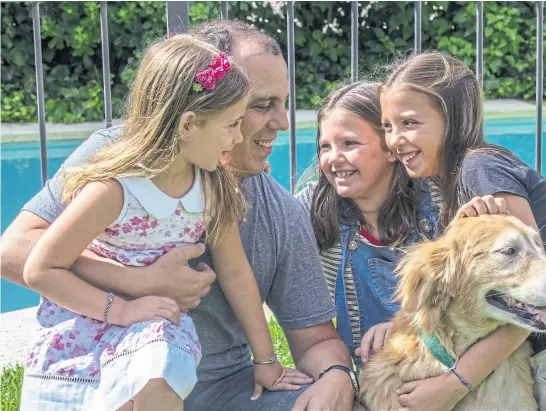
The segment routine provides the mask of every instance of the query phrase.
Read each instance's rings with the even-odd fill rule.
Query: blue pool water
[[[2,233],[14,219],[23,205],[36,193],[40,190],[40,153],[38,143],[24,143],[22,144],[1,144],[1,227]],[[534,168],[535,158],[535,119],[510,119],[485,122],[485,133],[489,142],[504,146],[511,150],[522,160]],[[6,312],[32,306],[38,304],[38,294],[1,279],[1,299],[0,312]],[[290,180],[288,134],[285,132],[280,134],[274,145],[273,153],[270,158],[273,177],[288,189]],[[314,162],[316,131],[311,128],[297,131],[297,177]],[[49,142],[47,146],[48,152],[48,172],[51,177],[63,162],[81,142],[79,139],[73,141]],[[546,158],[546,142],[543,134],[543,159]]]

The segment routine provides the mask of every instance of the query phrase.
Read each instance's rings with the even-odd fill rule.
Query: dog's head
[[[442,324],[453,323],[453,318],[460,318],[465,324],[474,325],[483,329],[509,323],[536,332],[546,332],[546,255],[542,246],[540,237],[536,231],[512,217],[486,215],[476,218],[463,218],[451,225],[444,235],[435,241],[417,245],[404,256],[398,268],[400,279],[398,294],[404,312],[412,317],[413,325],[429,333],[433,332]]]

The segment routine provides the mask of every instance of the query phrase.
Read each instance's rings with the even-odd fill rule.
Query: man
[[[291,392],[266,392],[254,402],[250,400],[254,387],[251,354],[246,339],[209,266],[212,260],[208,251],[201,256],[195,271],[184,263],[201,255],[203,246],[191,245],[173,250],[148,267],[125,267],[85,251],[71,269],[89,283],[108,291],[129,293],[131,297],[158,295],[174,298],[183,309],[193,308],[192,315],[202,344],[203,358],[198,368],[198,384],[184,403],[185,410],[205,411],[224,410],[350,410],[354,392],[349,374],[342,368],[350,366],[349,353],[330,323],[335,314],[322,273],[313,233],[304,210],[295,199],[263,171],[278,131],[288,127],[285,105],[288,89],[286,64],[274,39],[240,23],[223,21],[202,24],[193,31],[194,35],[228,53],[246,69],[253,86],[246,114],[241,126],[244,141],[229,153],[228,163],[239,175],[248,205],[247,216],[240,228],[244,248],[257,280],[261,295],[275,314],[288,339],[297,368],[313,377],[316,383]],[[46,229],[63,210],[59,198],[60,182],[58,177],[50,181],[42,191],[30,201],[4,234],[1,244],[2,272],[5,278],[25,286],[22,275],[24,264],[32,248]],[[64,167],[79,164],[119,135],[119,127],[94,133],[65,163]],[[320,373],[338,364],[343,367],[330,369],[319,379]]]

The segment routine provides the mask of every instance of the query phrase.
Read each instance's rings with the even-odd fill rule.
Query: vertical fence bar
[[[221,1],[221,18],[222,20],[226,20],[229,18],[228,15],[229,5],[228,1]]]
[[[102,56],[103,79],[104,99],[105,116],[106,126],[108,128],[112,126],[112,104],[111,95],[110,72],[109,45],[108,24],[107,5],[106,1],[100,1],[100,14],[101,34]]]
[[[296,115],[295,82],[295,47],[294,24],[294,0],[287,1],[287,39],[289,86],[289,129],[290,173],[290,190],[294,195],[296,188]]]
[[[34,49],[35,60],[36,80],[39,127],[40,141],[40,151],[41,173],[42,187],[48,179],[47,168],[46,126],[45,121],[45,109],[44,94],[43,73],[42,58],[41,35],[41,26],[39,8],[39,1],[31,2],[33,25]]]
[[[476,74],[483,88],[483,32],[484,28],[483,23],[483,1],[478,1],[476,5]]]
[[[544,73],[543,64],[544,53],[543,46],[543,21],[544,1],[536,1],[537,13],[537,25],[536,27],[537,31],[536,35],[537,39],[536,44],[536,115],[536,155],[535,157],[536,169],[540,174],[542,171],[542,118],[543,96],[544,91],[543,86]]]
[[[421,37],[421,1],[415,1],[414,4],[414,46],[415,54],[421,54],[421,42],[422,44]]]
[[[351,82],[356,82],[358,79],[358,23],[358,1],[351,1]]]
[[[172,36],[174,34],[178,34],[187,32],[189,28],[189,6],[187,1],[166,1],[167,15],[167,32],[168,36]]]

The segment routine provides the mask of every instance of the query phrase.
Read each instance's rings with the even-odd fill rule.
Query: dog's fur
[[[434,358],[418,336],[417,329],[421,329],[428,335],[434,332],[453,358],[457,358],[471,346],[501,325],[510,324],[535,332],[545,332],[546,324],[546,258],[538,233],[513,217],[485,215],[478,218],[463,218],[453,223],[440,239],[415,246],[404,257],[398,267],[400,281],[396,296],[401,302],[401,311],[395,315],[393,332],[383,348],[366,363],[360,376],[361,393],[359,401],[371,411],[401,409],[396,390],[405,382],[436,376],[444,372],[447,368]],[[533,395],[533,380],[529,361],[531,352],[529,344],[525,342],[484,381],[460,401],[454,410],[537,410],[537,405]],[[517,315],[515,307],[507,305],[506,310],[490,304],[491,291],[510,297],[508,304],[514,299],[530,307],[541,307],[538,314],[531,308],[535,316],[534,320]]]

